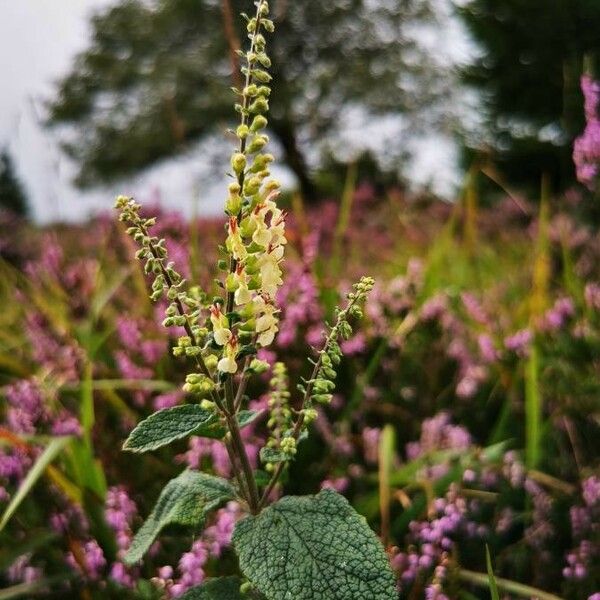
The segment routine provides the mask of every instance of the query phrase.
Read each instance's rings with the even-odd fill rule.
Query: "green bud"
[[[262,115],[258,115],[254,117],[254,118],[250,126],[250,131],[254,133],[262,129],[267,126],[268,122],[267,118]]]
[[[269,140],[268,135],[260,134],[255,135],[247,149],[248,153],[253,153],[257,152],[261,150],[265,147]]]
[[[249,84],[251,85],[245,87],[243,91],[243,94],[247,96],[252,97],[257,96],[259,93],[259,87],[255,84]]]
[[[211,354],[205,357],[205,363],[208,369],[215,369],[217,365],[218,361],[218,360],[217,356]]]
[[[239,125],[236,131],[237,138],[244,139],[248,136],[250,129],[249,131],[249,127],[245,124],[240,124],[242,125]]]
[[[307,425],[311,423],[317,419],[318,415],[317,411],[314,409],[304,409],[302,412],[304,417],[304,421]]]
[[[259,177],[254,176],[244,182],[244,196],[251,196],[255,194],[259,191],[261,186],[261,181]]]
[[[228,293],[229,292],[234,292],[239,286],[239,285],[235,277],[234,273],[229,273],[227,276],[225,283],[225,287]]]
[[[262,52],[257,55],[257,59],[263,67],[268,68],[272,67],[271,66],[271,61],[269,57],[263,52]]]
[[[269,109],[269,105],[267,100],[264,96],[259,96],[252,103],[248,108],[250,113],[266,113]]]
[[[257,374],[267,372],[270,366],[268,362],[257,359],[253,359],[250,365],[250,370]]]
[[[246,165],[246,158],[244,154],[240,153],[235,153],[231,159],[231,164],[232,168],[237,175],[243,172]]]
[[[258,81],[262,83],[267,83],[271,81],[272,80],[272,76],[267,72],[261,69],[253,69],[251,73],[254,78]]]
[[[242,205],[242,198],[238,194],[232,195],[227,198],[225,205],[225,211],[230,215],[236,215],[240,212]]]
[[[271,95],[271,90],[269,86],[263,85],[258,87],[258,94],[259,96],[263,96],[267,98]]]

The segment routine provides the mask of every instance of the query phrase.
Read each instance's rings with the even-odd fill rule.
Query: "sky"
[[[77,52],[84,49],[89,35],[89,17],[93,12],[111,4],[114,0],[0,0],[0,147],[8,147],[29,199],[32,216],[40,223],[56,221],[81,221],[94,212],[110,210],[115,195],[122,193],[144,199],[158,199],[168,207],[177,208],[188,214],[218,212],[222,203],[220,182],[209,176],[215,167],[199,159],[200,155],[214,147],[210,141],[177,159],[167,161],[136,177],[109,187],[82,192],[71,184],[76,168],[60,151],[55,133],[43,126],[44,102],[51,97],[55,82],[68,71]],[[413,144],[416,156],[409,170],[416,186],[433,183],[437,192],[450,195],[458,182],[457,157],[456,149],[450,140],[433,135],[415,140]],[[465,53],[461,32],[455,31],[452,46],[459,56]],[[284,184],[292,182],[289,174],[284,169],[278,173]],[[366,139],[377,139],[377,131],[373,131]],[[346,137],[353,138],[354,132],[350,127]]]

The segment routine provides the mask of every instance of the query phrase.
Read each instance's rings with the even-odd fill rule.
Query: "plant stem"
[[[235,400],[233,392],[233,381],[230,376],[225,383],[225,390],[227,410],[225,414],[232,443],[232,448],[240,462],[248,492],[248,502],[250,510],[255,515],[259,506],[259,500],[258,491],[252,468],[249,461],[241,435],[239,424],[235,415]]]
[[[232,467],[240,492],[240,494],[249,504],[249,496],[248,489],[243,478],[240,466],[239,466],[236,454],[232,447],[231,440],[226,437],[224,440],[224,442]]]
[[[540,600],[564,600],[558,596],[538,589],[534,587],[503,578],[495,577],[497,587],[508,592],[510,592],[526,598],[537,598]],[[483,587],[489,588],[489,579],[487,574],[475,572],[461,568],[457,571],[459,579]]]
[[[196,337],[193,332],[189,321],[189,317],[180,299],[175,297],[175,302],[179,315],[185,317],[184,329],[186,333],[192,340],[196,340]],[[164,266],[156,249],[151,242],[149,246],[151,252],[155,259],[157,259],[161,269],[162,274],[168,287],[171,288],[174,283],[167,270]],[[203,374],[212,380],[213,379],[210,372],[201,356],[196,355],[195,357],[196,363]],[[212,395],[213,399],[218,407],[222,409],[222,404],[217,394],[213,390]],[[150,237],[147,228],[140,223],[138,223],[139,228],[145,236]]]
[[[302,402],[302,408],[306,407],[311,396],[315,381],[318,375],[322,365],[322,357],[326,353],[329,346],[339,335],[339,329],[341,321],[345,319],[351,308],[356,302],[356,297],[348,303],[345,309],[338,314],[338,318],[335,326],[331,329],[317,360],[314,365],[312,373],[305,390]],[[259,502],[259,509],[263,507],[281,475],[287,462],[279,462]],[[301,434],[304,421],[304,414],[301,412],[292,432],[292,437],[296,442]]]

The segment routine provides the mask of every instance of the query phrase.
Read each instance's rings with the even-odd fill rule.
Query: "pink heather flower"
[[[31,465],[31,458],[20,449],[15,448],[11,450],[6,450],[0,449],[0,478],[13,481],[18,482],[23,478],[26,471]]]
[[[492,339],[489,335],[485,334],[480,334],[477,339],[480,355],[484,362],[488,363],[492,363],[496,361],[499,357],[499,353],[496,349],[494,343]]]
[[[363,353],[366,349],[367,345],[365,337],[363,333],[358,333],[351,338],[347,340],[343,340],[341,343],[341,348],[343,353],[348,356]]]
[[[544,315],[541,323],[543,328],[549,331],[555,331],[562,328],[568,319],[572,317],[575,313],[575,309],[573,301],[569,298],[559,298],[554,304]]]
[[[150,365],[155,365],[162,357],[165,353],[165,345],[164,341],[158,340],[144,340],[140,346],[140,350],[143,360]]]
[[[378,463],[379,449],[379,442],[381,431],[379,428],[373,427],[365,427],[362,432],[363,449],[366,462],[373,464]]]
[[[461,297],[462,301],[468,315],[472,320],[480,324],[488,324],[488,318],[479,301],[471,292],[462,292]]]
[[[331,489],[339,493],[344,493],[348,489],[350,482],[349,477],[337,477],[339,478],[328,479],[324,480],[321,484],[320,489]]]
[[[86,578],[92,581],[100,579],[102,572],[106,566],[106,560],[102,549],[98,544],[96,540],[93,539],[86,542],[83,546],[85,564],[83,568],[77,561],[72,552],[68,552],[66,559],[68,564]]]
[[[593,282],[587,284],[585,288],[584,295],[585,301],[588,307],[596,310],[600,310],[600,284]]]
[[[14,432],[18,433],[31,434],[35,433],[37,426],[47,421],[49,415],[44,403],[41,392],[36,382],[28,380],[21,380],[7,388],[5,393],[9,405],[6,418],[10,429]]]
[[[504,344],[507,349],[521,356],[526,356],[528,352],[530,344],[533,338],[532,332],[528,329],[522,329],[511,336],[505,337]]]
[[[588,507],[593,507],[600,502],[600,478],[596,476],[591,476],[583,481],[582,486],[582,492],[583,498],[585,502]]]
[[[56,436],[80,436],[82,432],[81,425],[76,417],[65,410],[62,410],[54,419],[51,426],[51,433]]]
[[[140,345],[141,339],[141,333],[136,321],[125,317],[119,317],[117,321],[117,331],[119,339],[125,348],[129,350],[136,351]]]
[[[581,88],[583,92],[585,101],[584,108],[585,108],[586,126],[582,135],[575,140],[573,151],[573,160],[576,167],[577,179],[590,189],[594,188],[600,162],[600,121],[598,113],[598,109],[600,98],[600,83],[585,74],[581,79]]]
[[[447,307],[446,296],[439,294],[427,300],[423,305],[421,309],[421,316],[422,320],[426,321],[438,319],[447,311]]]
[[[114,562],[111,567],[109,577],[111,579],[121,586],[132,589],[136,586],[136,579],[130,571],[123,563],[119,562]]]
[[[156,411],[164,409],[173,407],[179,404],[183,398],[183,394],[178,391],[161,394],[155,397],[153,401],[153,406]]]
[[[21,556],[14,561],[7,571],[7,577],[11,583],[32,583],[42,578],[43,572],[41,568],[31,566],[30,561],[31,556],[26,554]]]
[[[153,373],[152,369],[148,367],[143,367],[136,365],[127,353],[123,351],[117,351],[115,355],[117,366],[121,375],[126,379],[148,379],[152,377]]]

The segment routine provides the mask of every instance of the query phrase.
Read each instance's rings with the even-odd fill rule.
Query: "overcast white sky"
[[[176,161],[170,161],[135,179],[111,188],[82,193],[70,184],[74,168],[59,152],[53,134],[39,125],[43,101],[51,94],[53,82],[67,71],[75,54],[86,47],[89,14],[109,4],[114,0],[0,0],[0,146],[8,145],[31,202],[33,215],[40,222],[59,220],[80,220],[92,212],[110,208],[115,193],[134,194],[141,198],[159,196],[166,205],[180,208],[188,213],[193,209],[213,213],[221,204],[220,192],[214,185],[205,190],[202,185],[208,178],[209,167],[200,163],[197,152]],[[426,183],[434,174],[440,191],[448,191],[456,181],[455,154],[450,144],[443,145],[437,140],[421,139],[418,144],[419,157],[414,168],[416,183]]]

